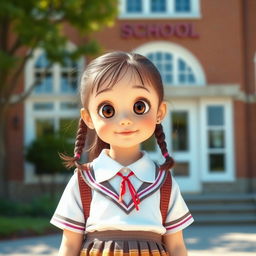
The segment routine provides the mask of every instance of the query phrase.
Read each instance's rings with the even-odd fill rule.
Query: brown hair
[[[163,99],[164,93],[161,75],[153,63],[148,59],[140,54],[123,52],[121,51],[117,51],[105,54],[93,60],[86,68],[81,79],[80,90],[81,101],[84,108],[87,109],[90,96],[95,89],[97,93],[102,87],[111,88],[119,81],[120,81],[128,69],[132,71],[133,74],[138,76],[141,81],[142,85],[149,84],[153,86],[159,97],[159,106]],[[89,161],[91,161],[97,157],[104,148],[110,148],[110,145],[106,143],[99,138],[94,130],[89,130],[81,118],[79,122],[74,151],[74,157],[70,157],[63,154],[59,154],[63,160],[66,167],[70,168],[74,166],[81,167],[80,163],[78,162],[84,148],[89,152]],[[154,133],[158,144],[162,153],[166,160],[160,167],[164,170],[169,170],[174,164],[173,158],[168,154],[167,147],[165,140],[165,135],[161,124],[157,124]],[[88,138],[93,138],[93,142],[88,146]]]

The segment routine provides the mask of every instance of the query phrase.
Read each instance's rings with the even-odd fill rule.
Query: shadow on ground
[[[225,225],[223,226],[197,226],[189,227],[184,231],[184,235],[187,247],[190,251],[197,250],[195,251],[206,250],[211,251],[218,250],[222,250],[223,253],[228,252],[256,252],[256,225],[248,226],[231,226]]]

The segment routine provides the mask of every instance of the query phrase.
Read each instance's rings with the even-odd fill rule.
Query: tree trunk
[[[6,128],[6,112],[8,112],[4,110],[2,106],[0,106],[1,110],[0,108],[0,197],[3,198],[8,198],[9,196],[9,192],[8,188],[9,188],[8,184],[6,164]]]

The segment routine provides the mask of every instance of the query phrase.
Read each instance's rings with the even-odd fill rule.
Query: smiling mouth
[[[135,133],[139,130],[134,130],[136,131],[126,131],[120,132],[116,132],[116,134],[125,135],[130,135]]]

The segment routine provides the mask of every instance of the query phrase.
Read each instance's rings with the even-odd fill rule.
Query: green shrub
[[[73,143],[70,143],[68,138],[62,134],[47,134],[49,135],[44,135],[37,138],[27,147],[26,159],[35,165],[36,173],[39,174],[51,174],[53,175],[57,173],[61,173],[65,171],[65,168],[62,163],[59,157],[58,152],[66,152],[71,155],[74,147]]]
[[[53,197],[49,195],[46,195],[39,197],[31,202],[29,203],[22,203],[18,202],[8,201],[4,199],[0,199],[0,214],[3,216],[21,216],[42,217],[51,217],[53,214],[56,208],[59,198],[57,197]]]

